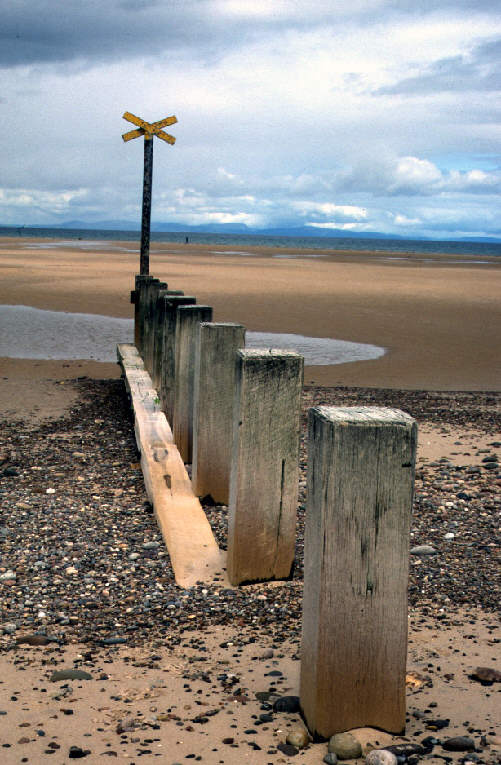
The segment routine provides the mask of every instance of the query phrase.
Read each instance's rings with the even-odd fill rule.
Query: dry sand
[[[52,762],[68,763],[70,744],[91,750],[84,762],[99,764],[115,758],[131,764],[157,756],[168,765],[201,759],[209,765],[223,763],[322,763],[326,744],[315,744],[292,758],[275,749],[299,716],[275,715],[272,723],[256,726],[256,716],[262,713],[253,692],[269,688],[271,670],[283,672],[279,692],[294,694],[298,691],[298,644],[282,645],[272,653],[269,635],[245,645],[246,627],[238,625],[187,634],[185,644],[171,649],[161,645],[97,649],[85,660],[86,645],[19,647],[0,658],[0,728],[1,763],[43,763],[53,748]],[[306,383],[432,390],[500,390],[499,357],[501,326],[501,263],[486,257],[487,265],[450,262],[459,258],[410,256],[408,260],[360,253],[331,253],[322,258],[273,258],[277,251],[253,250],[251,256],[212,253],[226,248],[160,244],[152,246],[151,273],[214,307],[216,320],[240,321],[250,329],[332,337],[384,346],[389,352],[381,360],[307,369]],[[439,606],[411,611],[408,671],[425,680],[417,689],[409,685],[407,738],[415,742],[431,734],[443,739],[469,730],[478,745],[481,730],[490,741],[478,757],[493,764],[499,755],[499,685],[485,687],[467,677],[477,665],[499,666],[499,624],[493,615],[480,610],[456,611],[438,628]],[[0,303],[128,317],[133,315],[129,297],[138,260],[130,242],[84,251],[74,248],[31,249],[39,240],[0,240]],[[81,376],[118,377],[118,366],[85,361],[61,362],[2,359],[0,377],[0,419],[23,419],[32,423],[62,416],[76,399],[71,379]],[[446,428],[429,425],[421,431],[419,462],[445,457],[474,465],[484,442],[493,438],[471,428]],[[48,680],[54,668],[72,667],[75,661],[93,677],[92,681],[72,681],[67,689]],[[223,673],[236,673],[246,704],[216,679]],[[435,734],[421,718],[451,718],[450,727]],[[125,737],[116,732],[119,720],[134,720]],[[211,683],[193,677],[202,670],[210,673]],[[193,719],[218,709],[204,724]],[[384,744],[385,734],[371,734]]]
[[[150,762],[155,755],[166,765],[200,760],[208,765],[287,763],[320,765],[327,750],[326,743],[315,743],[292,757],[276,749],[290,731],[303,725],[297,714],[274,713],[272,722],[255,725],[263,710],[254,693],[268,690],[274,681],[278,694],[298,695],[299,687],[298,645],[283,643],[278,650],[271,649],[269,637],[247,644],[247,630],[223,627],[200,633],[187,633],[185,643],[170,650],[158,645],[135,649],[120,646],[107,650],[78,646],[32,648],[24,645],[2,659],[0,688],[4,688],[0,709],[6,711],[0,743],[12,745],[1,753],[3,765],[44,762],[53,745],[59,747],[51,761],[67,764],[70,745],[90,750],[84,762],[95,765],[117,758],[125,763]],[[499,724],[496,686],[486,687],[468,678],[478,665],[491,665],[496,658],[496,633],[491,618],[480,615],[472,627],[470,614],[460,612],[438,632],[435,621],[412,613],[408,666],[408,721],[405,737],[392,736],[379,731],[361,730],[358,737],[376,747],[403,740],[418,743],[428,735],[442,739],[465,734],[465,728],[494,732]],[[53,671],[75,667],[88,671],[92,680],[50,682]],[[501,749],[488,734],[489,743],[482,756],[483,762],[495,762]],[[429,722],[438,718],[452,721],[445,731],[436,732]],[[237,683],[225,687],[220,677],[234,674]],[[440,758],[426,759],[426,763],[444,763]],[[275,670],[283,674],[277,678],[268,675]],[[436,754],[453,754],[436,747]],[[126,735],[116,731],[121,723]]]

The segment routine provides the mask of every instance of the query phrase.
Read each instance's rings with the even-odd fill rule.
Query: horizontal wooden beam
[[[159,405],[157,393],[134,345],[120,343],[117,347],[118,361],[123,371],[126,388],[130,396],[134,413],[136,442],[141,455],[141,463],[147,492],[170,556],[176,582],[179,586],[187,588],[199,582],[217,581],[228,587],[226,572],[226,553],[219,549],[208,521],[198,499],[195,495],[183,462],[173,439],[171,428]]]

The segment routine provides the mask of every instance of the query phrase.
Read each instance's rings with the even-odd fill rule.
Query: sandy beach
[[[323,764],[328,743],[312,742],[302,749],[286,741],[304,725],[298,712],[279,712],[278,698],[298,695],[302,588],[306,453],[303,436],[295,574],[289,582],[257,584],[233,590],[201,585],[184,591],[175,585],[172,568],[145,493],[129,408],[116,365],[83,360],[59,361],[0,358],[0,742],[2,763],[68,762],[79,757],[93,765],[116,759],[129,764],[156,759],[169,765],[199,761],[210,765]],[[499,626],[499,511],[501,507],[500,428],[501,266],[493,257],[481,265],[445,256],[388,255],[257,250],[235,255],[233,248],[161,244],[152,246],[151,273],[213,307],[217,321],[240,321],[249,329],[331,337],[384,346],[389,352],[379,360],[307,369],[303,411],[315,404],[398,406],[416,417],[420,432],[411,546],[432,545],[434,554],[412,554],[409,587],[409,641],[406,733],[400,737],[369,729],[355,732],[365,751],[401,741],[408,746],[401,763],[497,763],[501,752]],[[30,239],[0,239],[0,303],[132,318],[129,296],[139,259],[130,242],[67,246]],[[227,508],[205,505],[206,513],[221,548],[226,544]],[[457,751],[449,750],[447,741],[459,736],[467,740]],[[58,679],[57,670],[71,671]]]
[[[195,295],[199,303],[213,306],[215,321],[238,321],[251,330],[293,333],[373,344],[388,349],[381,359],[331,366],[307,368],[306,384],[365,386],[439,390],[501,390],[501,263],[494,257],[482,257],[479,264],[471,256],[411,255],[380,253],[282,250],[250,247],[238,254],[231,247],[155,243],[151,248],[150,272],[173,288]],[[35,239],[0,239],[0,304],[25,305],[58,311],[85,312],[124,317],[133,316],[129,299],[139,258],[131,242],[53,244]]]

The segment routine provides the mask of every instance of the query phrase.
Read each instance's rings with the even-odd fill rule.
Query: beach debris
[[[424,674],[417,671],[411,671],[406,673],[406,686],[411,689],[416,690],[420,689],[424,686],[428,686],[432,685],[432,681],[430,677]]]

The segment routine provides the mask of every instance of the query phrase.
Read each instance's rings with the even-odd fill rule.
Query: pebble
[[[409,553],[412,555],[434,555],[438,552],[433,546],[429,545],[419,545],[411,548]]]
[[[92,675],[84,670],[74,669],[55,670],[50,677],[50,682],[58,682],[66,680],[92,680]]]
[[[398,765],[398,761],[396,755],[390,751],[383,749],[375,749],[368,753],[365,759],[366,765]]]
[[[485,667],[477,667],[472,674],[471,677],[476,680],[486,685],[491,685],[496,682],[501,682],[501,671],[493,668]]]
[[[337,755],[333,752],[328,752],[323,758],[323,762],[327,765],[337,765],[338,761]]]
[[[296,713],[300,711],[300,701],[298,696],[284,696],[279,698],[274,702],[273,707],[273,712]]]
[[[294,746],[299,749],[303,749],[306,745],[307,746],[310,740],[309,734],[304,725],[295,725],[289,732],[286,738],[286,743]]]
[[[475,745],[474,741],[470,738],[465,736],[459,736],[450,738],[442,742],[442,748],[448,751],[460,752],[464,751],[469,752],[473,752],[475,749]]]
[[[362,756],[362,748],[360,742],[349,732],[334,734],[330,739],[328,745],[328,751],[336,754],[338,759],[341,760],[355,759]]]
[[[92,753],[90,750],[84,750],[80,747],[76,746],[70,746],[68,755],[70,759],[76,759],[83,758]]]

